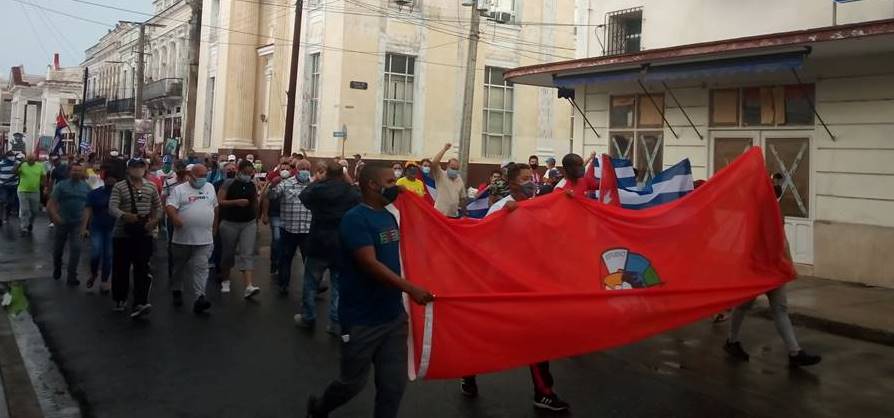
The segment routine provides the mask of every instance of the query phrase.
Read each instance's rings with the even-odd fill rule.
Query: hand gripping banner
[[[701,187],[677,201],[643,210],[628,210],[558,192],[519,204],[515,211],[501,211],[483,220],[452,220],[440,215],[423,200],[404,193],[395,204],[400,212],[402,260],[405,278],[430,290],[437,298],[426,307],[411,305],[411,377],[448,378],[491,372],[620,346],[697,321],[777,287],[794,278],[795,272],[786,251],[782,219],[760,150],[754,148],[743,155]]]

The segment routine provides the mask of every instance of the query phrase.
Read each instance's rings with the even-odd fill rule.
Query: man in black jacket
[[[304,276],[302,313],[294,316],[296,324],[306,328],[311,328],[315,325],[316,317],[315,301],[323,273],[327,268],[330,272],[331,291],[328,333],[339,336],[340,331],[338,320],[338,272],[336,268],[336,257],[340,253],[339,232],[339,225],[344,214],[360,202],[360,192],[346,180],[342,166],[333,161],[326,163],[325,178],[310,184],[300,193],[299,198],[306,208],[310,209],[312,216],[309,238],[308,255],[305,263]]]

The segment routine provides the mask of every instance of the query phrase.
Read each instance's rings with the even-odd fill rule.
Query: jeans
[[[113,252],[112,235],[113,230],[111,228],[106,230],[91,229],[90,233],[91,247],[91,257],[90,261],[91,275],[95,278],[100,272],[101,266],[101,282],[105,283],[108,282],[112,269],[112,257]]]
[[[280,230],[282,226],[282,219],[278,216],[271,216],[269,219],[269,224],[271,231],[270,261],[271,265],[271,272],[276,271],[278,268],[280,256],[282,249],[282,243]]]
[[[41,192],[22,192],[18,192],[19,204],[19,210],[20,226],[22,231],[26,231],[32,227],[35,218],[40,211],[41,204],[40,203]]]
[[[290,283],[292,267],[292,261],[295,255],[296,251],[300,249],[301,253],[302,259],[306,261],[306,250],[309,234],[294,234],[289,232],[284,229],[280,228],[281,239],[280,240],[280,257],[278,261],[279,265],[278,270],[278,285],[281,287],[288,287]]]
[[[67,266],[67,281],[72,282],[77,279],[77,272],[81,250],[80,222],[70,222],[57,225],[54,231],[53,270],[53,279],[59,279],[62,274],[62,261],[65,245],[68,244],[69,250],[69,256]]]
[[[8,219],[9,215],[18,209],[17,186],[5,186],[0,186],[0,216],[4,220]]]
[[[153,250],[153,238],[149,235],[134,237],[113,237],[113,267],[112,286],[113,300],[117,302],[126,302],[130,289],[130,276],[131,266],[133,269],[134,305],[143,305],[147,303],[151,287],[151,279],[149,275],[149,263]]]
[[[375,386],[376,390],[374,414],[374,418],[397,418],[401,399],[407,383],[407,346],[408,326],[406,315],[386,324],[371,326],[352,326],[345,332],[340,345],[341,349],[339,377],[329,384],[320,400],[316,411],[311,412],[324,416],[333,410],[346,403],[362,391],[366,384],[371,367],[375,370]]]
[[[800,351],[800,347],[794,333],[793,327],[787,312],[787,298],[784,286],[782,286],[766,293],[773,316],[774,323],[780,336],[783,340],[786,347],[789,352],[795,352]],[[746,314],[750,310],[755,300],[753,299],[735,308],[731,314],[729,342],[738,342],[740,330]]]
[[[337,283],[338,277],[338,273],[333,262],[320,258],[312,257],[308,257],[305,262],[303,290],[302,295],[302,316],[306,321],[313,322],[316,318],[316,298],[319,286],[325,270],[329,268],[330,274],[330,301],[329,312],[330,326],[339,323],[338,310],[338,305],[339,295]]]
[[[208,258],[213,249],[213,244],[201,245],[185,245],[172,243],[173,257],[171,263],[174,273],[171,279],[171,289],[177,291],[182,291],[184,282],[187,281],[196,298],[205,295],[208,275]]]

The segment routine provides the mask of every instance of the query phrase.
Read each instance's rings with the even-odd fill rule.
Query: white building
[[[30,153],[39,148],[48,151],[53,142],[56,126],[56,118],[61,113],[70,121],[75,106],[80,100],[83,85],[80,71],[78,67],[61,68],[56,61],[53,66],[48,66],[45,76],[27,75],[23,66],[12,67],[3,98],[3,109],[8,109],[8,119],[0,118],[0,121],[8,120],[8,139],[10,149],[15,142],[17,147],[25,147],[22,151]],[[75,152],[75,127],[71,127],[62,133],[66,152]]]
[[[699,0],[577,1],[578,23],[588,31],[577,39],[578,59],[512,69],[506,76],[515,83],[570,88],[587,116],[574,118],[575,151],[587,154],[591,149],[631,158],[644,178],[687,157],[691,160],[695,178],[707,178],[751,145],[763,147],[769,172],[783,174],[785,182],[781,203],[793,256],[802,269],[817,276],[894,287],[894,259],[888,255],[894,244],[894,143],[891,133],[894,121],[894,7],[892,0],[871,0],[835,5],[830,1],[776,0],[724,1]]]

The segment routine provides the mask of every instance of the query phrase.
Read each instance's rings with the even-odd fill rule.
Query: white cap
[[[194,164],[189,164],[186,166],[186,170],[189,171],[193,170]]]
[[[236,160],[236,156],[232,154],[231,154],[227,156],[227,161],[231,162],[235,162]]]

